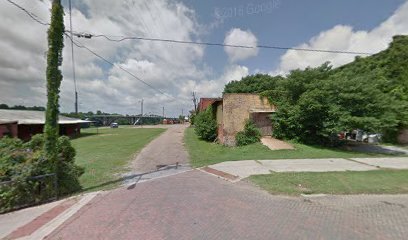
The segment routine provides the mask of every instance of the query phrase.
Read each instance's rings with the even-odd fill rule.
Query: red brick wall
[[[0,124],[0,138],[4,136],[17,137],[18,135],[18,130],[17,123],[3,123],[5,124]]]
[[[19,125],[18,126],[18,137],[23,140],[26,141],[30,140],[32,136],[36,135],[37,134],[42,134],[43,132],[43,126],[42,124],[38,124],[28,125],[21,124]]]
[[[215,98],[201,98],[199,104],[198,108],[200,112],[205,110],[206,109],[213,103],[217,100],[219,99]]]
[[[73,137],[79,134],[80,132],[80,124],[63,124],[59,126],[60,134],[61,135],[70,136],[68,137]]]

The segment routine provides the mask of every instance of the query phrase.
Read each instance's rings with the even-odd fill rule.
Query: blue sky
[[[352,26],[356,30],[371,30],[387,19],[405,0],[345,0],[341,1],[325,0],[302,1],[296,0],[262,0],[258,1],[236,0],[208,0],[204,1],[190,0],[183,0],[185,4],[196,10],[200,23],[211,24],[219,15],[225,20],[211,31],[204,39],[213,42],[223,42],[226,32],[233,28],[240,28],[244,30],[250,30],[258,39],[260,44],[292,47],[304,42],[323,31],[339,24]],[[279,63],[279,57],[286,52],[275,50],[261,50],[257,56],[241,63],[249,67],[252,73],[257,69],[265,71],[276,68]],[[228,58],[225,53],[216,47],[206,50],[206,58],[208,62],[212,62],[215,67],[224,65]]]
[[[73,0],[72,18],[74,31],[95,33],[118,36],[138,36],[189,41],[199,41],[245,45],[265,45],[365,52],[377,52],[386,49],[395,34],[408,34],[408,1],[398,0],[374,0],[344,1],[320,0],[307,1],[283,0],[126,0],[121,1],[103,0]],[[85,50],[75,48],[76,77],[79,94],[79,109],[83,112],[101,110],[107,112],[134,114],[140,112],[140,100],[144,99],[146,113],[161,114],[162,107],[166,107],[166,115],[175,116],[192,108],[191,92],[195,91],[199,97],[220,97],[226,83],[259,72],[271,74],[286,74],[294,69],[318,66],[328,60],[336,67],[353,61],[354,55],[259,49],[243,49],[138,41],[109,42],[102,38],[82,39],[75,40],[115,63],[113,68]],[[44,106],[46,98],[45,77],[47,42],[46,27],[36,23],[19,9],[5,1],[0,1],[0,83],[0,103]],[[74,92],[70,42],[66,37],[62,69],[64,78],[61,88],[61,110],[65,112],[74,111]],[[13,0],[46,22],[50,21],[50,1]],[[118,65],[152,85],[154,90],[118,68]],[[69,26],[68,9],[65,7],[65,25]],[[64,7],[68,1],[63,0]]]

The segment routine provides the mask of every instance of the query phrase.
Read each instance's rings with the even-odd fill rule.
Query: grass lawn
[[[297,195],[302,194],[315,194],[319,193],[332,194],[387,194],[408,193],[408,170],[376,170],[378,171],[356,172],[337,172],[315,173],[274,173],[266,175],[261,175],[251,176],[249,179],[262,188],[273,194]]]
[[[126,127],[121,127],[116,129],[106,128],[81,129],[81,137],[72,140],[72,143],[77,152],[76,159],[77,164],[85,168],[85,173],[81,176],[80,181],[85,191],[105,189],[111,188],[121,183],[120,174],[126,170],[126,166],[134,157],[137,152],[161,133],[166,129],[138,129]]]
[[[254,160],[277,159],[315,158],[341,158],[364,157],[385,156],[380,154],[355,152],[345,150],[326,148],[315,146],[309,146],[301,144],[293,143],[295,150],[277,150],[273,151],[259,143],[241,147],[228,147],[218,144],[210,143],[199,139],[195,133],[193,128],[187,128],[185,134],[185,143],[190,155],[191,163],[194,167],[200,167],[226,161],[243,160]]]

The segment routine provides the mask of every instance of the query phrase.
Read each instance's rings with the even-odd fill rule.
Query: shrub
[[[217,125],[212,107],[210,106],[204,111],[197,114],[194,119],[195,131],[198,136],[202,139],[208,141],[214,141],[217,137]]]
[[[260,141],[261,136],[261,132],[260,131],[255,125],[252,121],[247,121],[245,125],[244,130],[237,133],[236,138],[236,142],[238,146],[242,146],[252,144]]]
[[[60,169],[60,173],[56,173],[58,177],[58,195],[63,195],[77,191],[81,189],[78,178],[84,173],[84,169],[76,165],[74,161],[75,155],[75,150],[67,137],[58,137],[57,144],[58,159],[57,161],[58,167],[52,166],[45,159],[45,155],[43,150],[44,144],[44,139],[43,135],[35,135],[31,141],[24,144],[20,139],[4,138],[0,139],[0,181],[12,181],[12,184],[4,185],[0,185],[0,211],[9,210],[22,205],[37,203],[49,198],[56,194],[53,182],[53,177],[45,178],[46,182],[41,182],[37,180],[33,180],[33,177],[46,174],[54,173],[54,169]]]
[[[70,141],[68,137],[63,136],[59,138],[57,144],[58,153],[58,157],[60,166],[57,169],[61,170],[57,175],[59,176],[58,183],[59,189],[59,194],[62,195],[74,192],[80,190],[81,188],[79,181],[79,177],[84,173],[84,168],[75,165],[74,159],[76,154],[75,150],[72,146]]]

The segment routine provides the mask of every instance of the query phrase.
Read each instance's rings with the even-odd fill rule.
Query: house
[[[214,110],[218,127],[218,139],[220,143],[229,146],[235,146],[236,142],[235,137],[237,133],[243,130],[245,125],[248,120],[252,120],[256,126],[260,129],[263,136],[267,136],[272,135],[273,127],[269,116],[276,111],[276,107],[269,103],[268,99],[257,94],[239,93],[235,93],[233,94],[224,94],[222,99],[215,100],[212,104]]]
[[[45,122],[45,112],[41,111],[15,110],[8,110],[0,109],[0,138],[4,136],[17,137],[25,141],[30,140],[33,135],[43,133],[44,126]],[[78,119],[65,117],[60,115],[58,123],[59,125],[59,131],[60,135],[73,136],[77,136],[80,132],[80,123],[91,123],[91,121],[87,121]]]
[[[221,98],[200,98],[199,106],[198,107],[198,111],[201,112],[205,110],[211,105],[215,102],[223,99]]]

